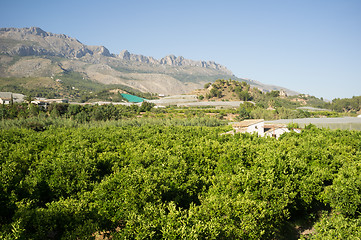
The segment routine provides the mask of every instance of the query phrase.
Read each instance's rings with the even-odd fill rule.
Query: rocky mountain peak
[[[87,46],[76,39],[63,34],[56,34],[45,31],[37,27],[29,28],[0,28],[0,76],[7,77],[49,77],[61,72],[72,71],[85,76],[91,80],[103,84],[121,84],[141,91],[168,94],[176,94],[185,93],[201,87],[207,82],[211,82],[221,78],[227,79],[236,77],[225,67],[213,61],[198,61],[187,59],[181,56],[169,55],[158,60],[152,57],[130,53],[127,49],[116,55],[110,53],[105,46]],[[252,80],[251,85],[263,89],[277,89],[272,86],[268,87]],[[56,59],[48,56],[56,56]],[[22,56],[33,56],[23,58]]]
[[[185,58],[181,56],[169,55],[159,60],[152,57],[130,53],[128,50],[123,50],[117,55],[111,54],[108,49],[103,46],[86,46],[76,39],[63,34],[55,34],[45,31],[38,27],[31,27],[29,28],[0,28],[0,39],[7,39],[6,41],[0,42],[0,54],[24,56],[44,56],[42,55],[57,56],[67,58],[81,58],[87,55],[87,61],[93,62],[92,58],[99,56],[114,57],[121,60],[133,62],[139,62],[147,64],[164,65],[176,67],[195,67],[212,69],[220,71],[223,74],[233,75],[227,68],[212,61],[196,61]]]
[[[26,28],[24,29],[25,31],[28,30],[28,34],[29,33],[37,35],[44,37],[49,36],[49,34],[40,28],[38,27],[29,27],[31,28]]]
[[[131,53],[127,50],[122,50],[117,57],[123,60],[130,61],[155,64],[172,66],[195,67],[206,68],[213,69],[221,71],[226,74],[233,75],[231,71],[230,71],[225,67],[212,61],[196,61],[184,58],[185,57],[181,56],[178,57],[172,54],[168,55],[163,58],[159,60],[152,58],[154,57],[149,57],[142,55],[133,54]]]
[[[16,40],[10,44],[2,44],[0,51],[1,54],[25,56],[29,56],[33,55],[37,56],[46,55],[63,57],[68,58],[83,58],[87,53],[90,57],[97,56],[114,57],[115,55],[111,54],[108,49],[103,46],[87,46],[83,44],[76,39],[63,34],[55,34],[47,32],[38,27],[32,27],[28,28],[0,28],[0,38],[6,38],[9,40]],[[196,61],[185,58],[181,56],[169,55],[159,60],[147,56],[130,53],[128,50],[123,50],[116,57],[122,60],[135,62],[139,62],[147,64],[152,64],[172,66],[197,67],[219,70],[224,73],[233,75],[227,68],[212,61]],[[31,41],[27,43],[23,41]]]
[[[123,50],[119,53],[118,57],[121,59],[126,60],[130,60],[130,54],[128,50]]]
[[[195,67],[208,68],[212,69],[219,70],[227,74],[233,75],[231,71],[230,71],[225,67],[212,61],[196,61],[188,59],[185,59],[185,58],[181,56],[177,57],[174,55],[168,55],[160,60],[160,64],[175,66],[182,66]]]
[[[168,65],[173,66],[181,66],[184,59],[183,57],[177,57],[174,55],[169,55],[165,57],[160,60],[160,64]]]
[[[43,55],[56,56],[68,58],[81,58],[87,54],[91,55],[100,55],[109,57],[112,56],[107,48],[103,46],[86,46],[76,39],[63,34],[55,34],[47,32],[38,27],[32,27],[28,28],[0,28],[0,38],[4,38],[8,40],[1,44],[0,53],[2,54],[24,56],[39,56]]]
[[[87,47],[91,52],[91,54],[95,55],[97,55],[95,54],[104,56],[109,57],[113,56],[106,47],[102,46],[87,46]]]
[[[29,34],[38,35],[43,37],[48,36],[48,33],[41,29],[42,28],[36,27],[31,27],[29,28],[0,28],[0,32],[16,32],[24,34]]]

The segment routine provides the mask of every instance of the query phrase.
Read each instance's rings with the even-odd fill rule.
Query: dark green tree
[[[151,110],[155,105],[154,103],[146,102],[148,101],[143,101],[139,109],[140,112],[146,112]]]

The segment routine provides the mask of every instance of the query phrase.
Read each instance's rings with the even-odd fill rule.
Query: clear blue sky
[[[213,60],[227,67],[238,77],[254,79],[264,83],[282,86],[297,91],[328,99],[357,96],[361,95],[361,0],[225,0],[221,1],[205,0],[184,0],[180,1],[166,0],[93,1],[75,0],[71,1],[5,0],[0,3],[0,27],[26,27],[37,26],[48,32],[61,33],[71,36],[88,45],[104,45],[113,53],[118,53],[123,49],[128,49],[131,53],[141,54],[159,59],[170,54],[196,60]]]

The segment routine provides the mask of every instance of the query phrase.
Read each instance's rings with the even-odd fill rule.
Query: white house
[[[265,125],[264,128],[264,136],[274,137],[277,139],[284,133],[293,131],[299,133],[302,131],[298,128],[295,128],[290,130],[287,126],[278,124],[274,124],[272,125]]]
[[[263,119],[254,119],[250,120],[246,120],[236,123],[232,125],[233,129],[233,130],[226,133],[224,134],[245,133],[256,133],[260,136],[266,136],[278,138],[284,133],[292,131],[299,133],[301,132],[301,130],[297,128],[291,130],[286,127],[288,126],[277,124],[269,125],[265,125]]]
[[[11,99],[10,98],[0,97],[0,104],[10,104]]]
[[[22,94],[7,92],[0,92],[0,104],[10,104],[11,100],[12,99],[14,103],[20,103],[24,101],[24,97],[26,97]]]
[[[264,120],[262,119],[253,119],[249,120],[245,120],[234,124],[232,126],[236,133],[256,133],[260,136],[264,136]]]

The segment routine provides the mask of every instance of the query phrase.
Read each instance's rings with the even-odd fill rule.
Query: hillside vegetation
[[[125,99],[121,97],[120,93],[126,93],[149,99],[152,99],[157,95],[149,93],[145,93],[124,85],[119,84],[111,85],[106,85],[86,79],[84,74],[77,72],[70,71],[68,72],[61,73],[51,77],[0,77],[0,91],[5,92],[21,93],[27,96],[52,99],[53,98],[62,98],[77,102],[98,101],[102,100],[103,101],[118,102],[125,101]]]
[[[204,89],[200,89],[192,92],[197,95],[199,100],[204,101],[245,101],[240,106],[239,115],[240,113],[240,119],[253,118],[262,118],[267,120],[289,118],[301,118],[315,116],[338,116],[337,113],[332,112],[330,104],[313,96],[310,96],[303,94],[288,96],[286,92],[282,90],[281,91],[275,90],[268,92],[261,91],[260,89],[250,86],[247,82],[241,81],[219,79],[212,83],[208,83],[204,85]],[[305,106],[315,108],[317,112],[311,112],[300,108]]]
[[[276,109],[282,107],[289,109],[294,109],[299,108],[306,109],[310,109],[310,111],[325,111],[329,110],[341,113],[361,113],[361,96],[355,96],[351,98],[342,98],[344,99],[337,98],[332,100],[332,102],[327,102],[320,98],[321,99],[305,94],[301,94],[288,96],[286,92],[282,90],[262,91],[257,88],[253,87],[245,81],[240,81],[219,79],[212,83],[205,84],[203,89],[199,89],[193,92],[193,93],[198,95],[198,99],[206,101],[236,101],[238,100],[254,102],[256,107],[272,109]]]
[[[355,96],[351,98],[347,98],[339,99],[340,98],[333,99],[332,104],[332,109],[339,112],[346,112],[361,113],[361,96]]]
[[[212,83],[208,83],[204,85],[204,89],[199,89],[194,92],[200,100],[229,101],[252,101],[260,106],[267,107],[265,108],[272,107],[283,106],[287,105],[289,108],[293,107],[304,106],[304,105],[308,106],[323,107],[327,105],[323,100],[315,97],[303,94],[288,96],[286,92],[282,90],[262,91],[256,87],[252,87],[250,84],[245,81],[238,81],[230,79],[228,80],[223,79],[219,79]]]

